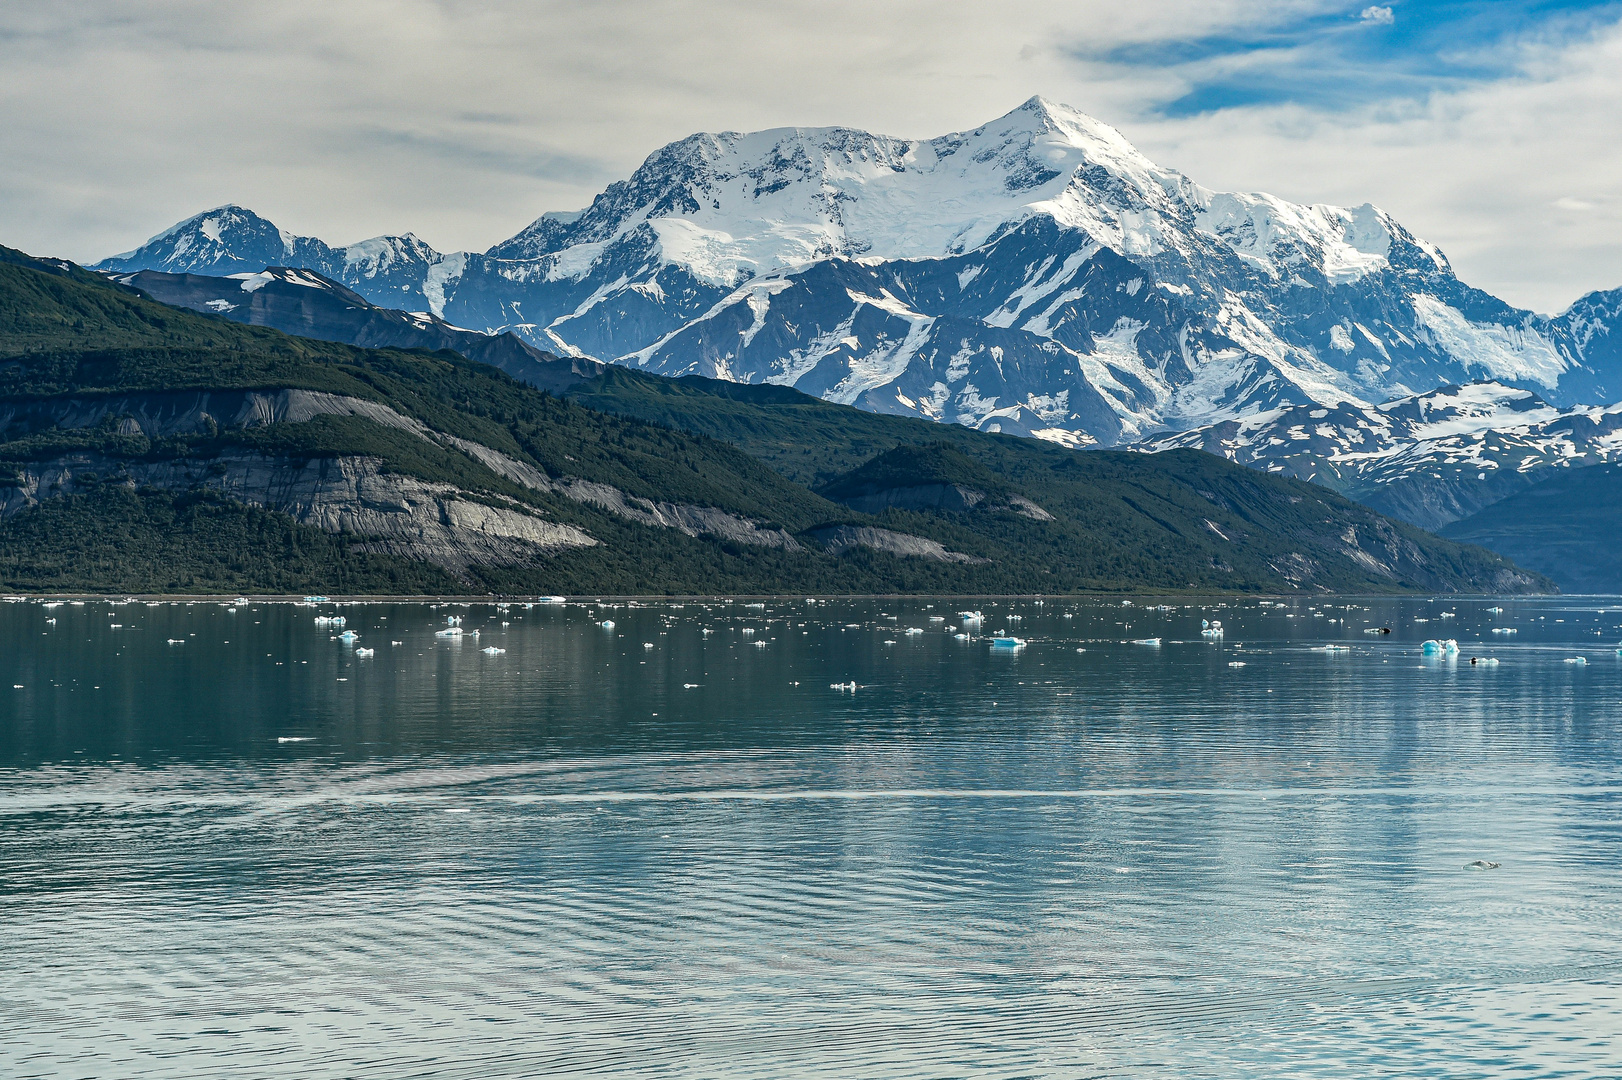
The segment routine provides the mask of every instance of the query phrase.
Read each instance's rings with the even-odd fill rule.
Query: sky
[[[132,248],[186,216],[230,201],[249,207],[288,230],[337,244],[410,230],[440,250],[484,250],[546,211],[577,209],[663,144],[697,131],[840,125],[918,139],[976,127],[1038,93],[1112,123],[1151,158],[1217,190],[1266,191],[1298,203],[1376,204],[1447,253],[1462,279],[1520,306],[1553,313],[1591,289],[1622,287],[1622,2],[1394,0],[1381,4],[1288,0],[635,0],[562,3],[540,0],[293,0],[247,6],[204,0],[6,0],[0,17],[0,244],[86,262]]]

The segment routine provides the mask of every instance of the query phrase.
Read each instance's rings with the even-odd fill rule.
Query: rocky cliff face
[[[176,490],[206,489],[292,516],[297,522],[354,538],[360,548],[430,562],[459,573],[471,566],[521,566],[547,554],[600,543],[579,526],[551,521],[540,510],[516,500],[424,480],[391,469],[374,457],[347,455],[293,457],[229,451],[156,460],[80,450],[17,464],[13,481],[0,487],[0,519],[56,494],[81,492],[108,483]],[[800,548],[789,533],[717,508],[634,497],[606,484],[571,478],[552,479],[535,467],[479,443],[441,433],[378,402],[300,389],[261,391],[203,391],[79,396],[0,402],[0,442],[32,432],[104,429],[134,441],[308,422],[319,416],[355,417],[461,451],[495,475],[537,492],[557,495],[640,524],[763,547]]]

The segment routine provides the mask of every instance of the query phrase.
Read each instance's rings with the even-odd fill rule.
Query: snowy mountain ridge
[[[1320,483],[1382,511],[1433,531],[1547,479],[1556,471],[1622,460],[1622,404],[1558,409],[1527,390],[1482,381],[1392,400],[1376,406],[1294,406],[1267,411],[1158,439],[1143,445],[1150,451],[1192,446],[1258,469]]]
[[[1054,439],[1071,445],[1112,444],[1295,405],[1368,407],[1371,403],[1482,377],[1519,385],[1564,406],[1622,396],[1622,293],[1593,294],[1553,319],[1518,310],[1457,281],[1444,255],[1374,207],[1301,206],[1263,194],[1217,193],[1147,159],[1114,129],[1071,108],[1035,98],[990,124],[929,140],[904,140],[840,127],[694,135],[660,149],[580,212],[546,214],[486,252],[441,254],[408,233],[337,248],[289,233],[235,205],[196,216],[101,268],[221,274],[304,264],[384,306],[427,310],[460,326],[516,333],[546,351],[631,364],[649,371],[783,384],[865,408]]]

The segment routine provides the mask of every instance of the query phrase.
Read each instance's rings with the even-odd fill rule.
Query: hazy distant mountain
[[[1215,192],[1146,159],[1112,128],[1067,107],[1036,99],[975,130],[917,142],[839,128],[694,135],[656,151],[629,179],[612,185],[583,212],[545,215],[485,253],[439,254],[408,233],[338,248],[287,233],[237,206],[200,214],[100,268],[222,274],[279,265],[308,267],[387,307],[421,308],[463,327],[517,333],[542,349],[626,363],[653,372],[792,385],[832,401],[1078,444],[1126,442],[1153,431],[1206,425],[1284,406],[1369,405],[1483,377],[1532,391],[1561,408],[1622,398],[1622,290],[1592,294],[1552,319],[1514,308],[1457,280],[1443,254],[1374,207],[1300,206],[1265,195]]]

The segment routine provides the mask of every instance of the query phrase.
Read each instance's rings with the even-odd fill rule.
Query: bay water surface
[[[1622,1076],[1622,601],[1612,599],[1240,601],[1134,600],[907,600],[548,604],[0,603],[0,1073],[8,1077],[1083,1077]],[[1422,655],[1423,639],[1457,639],[1459,654]],[[997,630],[1026,639],[1022,649],[991,645]]]

